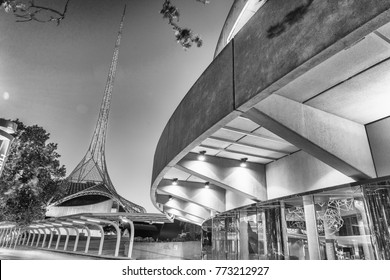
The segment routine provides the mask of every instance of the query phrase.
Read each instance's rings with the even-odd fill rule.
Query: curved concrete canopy
[[[224,47],[182,100],[163,131],[156,149],[152,176],[151,199],[158,209],[197,223],[205,218],[206,209],[211,217],[216,214],[209,205],[218,205],[218,211],[225,211],[257,202],[353,182],[359,180],[390,175],[389,146],[385,140],[390,127],[390,108],[382,105],[390,101],[387,92],[388,84],[390,49],[390,1],[318,1],[308,0],[292,1],[275,0],[266,2]],[[240,13],[238,7],[245,8],[246,1],[235,1],[221,36],[231,33]],[[157,195],[167,195],[182,202],[169,206],[169,201],[157,200]],[[205,185],[207,181],[219,192],[211,193]],[[196,158],[199,153],[206,154],[206,159],[202,161]],[[204,208],[190,207],[185,203],[192,203]],[[245,161],[246,167],[239,166]]]

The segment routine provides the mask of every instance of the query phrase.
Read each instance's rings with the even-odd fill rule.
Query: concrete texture
[[[157,146],[158,151],[155,155],[155,164],[153,168],[153,181],[160,173],[164,167],[168,165],[172,160],[200,136],[232,112],[234,108],[233,103],[233,91],[232,46],[228,45],[215,59],[196,82],[181,102],[170,119],[161,137]]]
[[[318,0],[314,1],[296,0],[292,1],[274,0],[266,3],[250,20],[236,36],[215,59],[189,91],[172,116],[162,134],[156,149],[153,168],[152,183],[159,176],[164,168],[176,157],[180,154],[185,155],[190,145],[196,140],[202,137],[210,129],[236,109],[247,110],[253,105],[305,72],[356,42],[363,37],[386,23],[389,14],[390,2],[378,0],[361,2],[356,0],[324,1]],[[304,13],[296,15],[294,24],[287,24],[284,31],[275,37],[268,38],[273,26],[283,23],[287,14],[308,4]]]
[[[218,40],[215,52],[214,57],[218,55],[224,48],[226,46],[228,37],[230,33],[242,10],[248,1],[249,0],[235,0],[235,1],[232,6],[226,19]]]
[[[257,121],[259,125],[263,125],[270,131],[275,133],[296,146],[304,150],[348,176],[357,179],[364,179],[376,176],[368,141],[364,126],[354,122],[322,111],[275,94],[260,102],[256,107],[259,117],[264,116],[264,120],[256,119],[256,111],[250,112],[253,116],[252,120]]]
[[[371,147],[376,169],[379,176],[386,176],[390,175],[390,119],[389,117],[373,123],[366,126],[367,132]]]
[[[388,22],[390,14],[390,1],[374,0],[370,1],[348,0],[331,1],[311,0],[273,0],[267,2],[247,23],[229,44],[221,51],[183,99],[170,119],[161,136],[155,154],[152,179],[151,197],[156,206],[156,189],[160,189],[160,182],[169,169],[174,167],[225,189],[224,208],[232,208],[248,204],[252,201],[269,199],[273,197],[315,189],[357,180],[377,177],[364,125],[319,110],[290,99],[288,91],[283,93],[284,97],[273,94],[333,56],[339,54]],[[230,164],[228,159],[222,159],[214,164],[210,160],[203,169],[191,159],[189,153],[206,139],[240,114],[248,114],[259,102],[263,103],[256,108],[266,116],[267,122],[263,123],[264,119],[258,122],[277,135],[305,150],[314,157],[299,152],[267,165],[266,179],[262,167],[244,172],[254,173],[257,177],[246,174],[239,175],[238,168]],[[162,192],[176,195],[183,200],[191,201],[201,206],[202,195],[195,197],[190,189],[168,186],[164,183],[161,187]],[[225,26],[230,26],[239,11],[233,8]],[[373,125],[370,141],[375,141],[375,130]],[[238,0],[234,3],[241,7],[246,2]],[[221,35],[223,38],[229,28],[226,27]],[[387,147],[385,143],[381,143],[382,147]],[[171,211],[180,211],[171,207]],[[213,204],[212,199],[206,203]],[[380,162],[378,154],[376,160]],[[249,181],[242,183],[244,179]]]
[[[173,186],[171,180],[164,180],[160,183],[159,190],[165,193],[170,194],[174,197],[177,197],[181,199],[186,201],[190,201],[206,208],[221,212],[225,211],[225,192],[223,189],[212,187],[212,186],[208,189],[204,188],[204,184],[200,184],[189,182],[181,182],[177,185]]]
[[[264,165],[251,163],[248,163],[246,168],[243,168],[238,165],[236,160],[232,160],[215,157],[209,157],[203,162],[197,160],[197,156],[193,154],[189,154],[177,164],[180,167],[184,167],[191,174],[196,174],[197,177],[204,178],[224,189],[235,191],[245,197],[257,200],[266,200],[266,191],[265,172]]]
[[[317,159],[302,151],[300,151],[266,166],[268,199],[273,199],[298,193],[306,192],[347,183],[353,182],[353,180]]]
[[[179,210],[188,214],[198,217],[202,219],[208,219],[210,216],[210,210],[198,205],[191,202],[185,201],[175,198],[165,203],[165,206],[174,209]]]
[[[245,110],[255,103],[259,101],[297,77],[355,42],[384,24],[388,19],[388,10],[390,6],[390,1],[375,0],[371,1],[345,0],[334,1],[310,0],[296,0],[292,1],[274,0],[266,3],[241,30],[235,37],[234,44],[235,102],[238,109]]]
[[[171,260],[199,260],[201,257],[201,245],[200,241],[190,241],[186,242],[135,242],[133,249],[133,258],[141,260],[149,260],[153,259],[162,260],[166,259]]]

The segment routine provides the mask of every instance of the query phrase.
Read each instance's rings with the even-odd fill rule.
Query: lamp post
[[[0,178],[2,173],[6,160],[8,154],[9,148],[14,138],[11,134],[15,133],[17,128],[17,127],[16,123],[4,119],[0,119]]]

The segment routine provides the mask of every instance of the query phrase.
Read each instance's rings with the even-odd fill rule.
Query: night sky
[[[50,141],[58,144],[58,151],[61,155],[61,163],[65,165],[69,174],[86,153],[96,124],[122,12],[126,3],[127,9],[111,106],[106,145],[106,158],[110,176],[119,194],[131,201],[141,205],[149,212],[157,212],[149,198],[154,153],[159,138],[167,122],[183,97],[211,62],[220,31],[234,0],[212,0],[206,6],[193,0],[173,0],[181,13],[180,26],[191,28],[203,38],[205,44],[200,48],[194,47],[185,52],[174,39],[173,31],[159,13],[164,0],[118,0],[112,1],[90,0],[71,0],[66,17],[58,27],[55,23],[16,23],[13,16],[0,10],[0,118],[13,119],[18,118],[27,125],[37,124],[44,127],[51,135]],[[61,9],[66,0],[38,1],[37,3]]]

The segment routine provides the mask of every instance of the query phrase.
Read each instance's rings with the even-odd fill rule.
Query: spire
[[[107,127],[112,93],[115,75],[117,66],[119,50],[126,8],[125,6],[121,20],[116,42],[105,88],[98,119],[92,139],[88,149],[85,155],[80,162],[67,178],[64,182],[66,189],[66,196],[51,205],[53,206],[60,205],[69,200],[84,196],[101,196],[111,198],[118,206],[118,211],[120,205],[126,212],[135,213],[143,213],[147,211],[144,208],[121,197],[116,191],[109,177],[106,165],[105,156],[105,146]]]
[[[104,92],[104,94],[100,109],[99,115],[92,139],[90,145],[86,154],[82,160],[73,171],[68,178],[70,181],[79,183],[84,182],[100,182],[105,181],[112,192],[116,192],[109,178],[106,165],[105,156],[105,146],[107,127],[111,101],[112,93],[114,82],[118,59],[119,50],[121,39],[126,9],[125,5],[115,45],[112,59]]]

